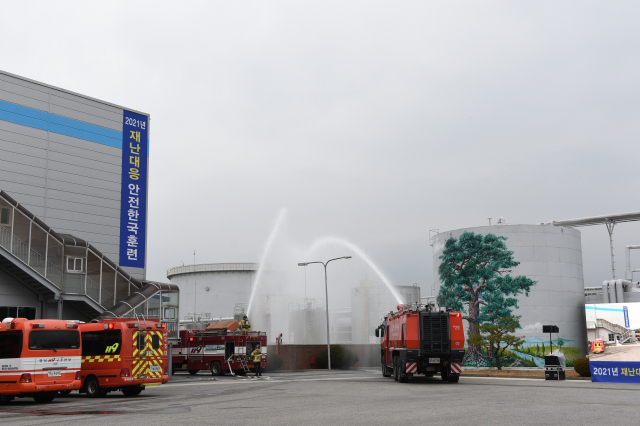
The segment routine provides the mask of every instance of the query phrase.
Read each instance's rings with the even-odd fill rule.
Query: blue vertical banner
[[[630,327],[629,316],[628,310],[627,306],[623,306],[623,310],[624,316],[625,327],[628,328]]]
[[[120,248],[119,265],[124,267],[145,268],[146,219],[148,140],[148,116],[124,110],[123,119],[121,206],[120,219]]]

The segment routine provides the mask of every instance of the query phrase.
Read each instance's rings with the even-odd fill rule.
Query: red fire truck
[[[211,331],[201,330],[183,330],[179,331],[180,339],[179,347],[174,345],[172,355],[173,371],[180,370],[187,370],[192,376],[201,370],[210,370],[213,375],[219,376],[229,372],[233,374],[244,375],[254,367],[252,357],[249,356],[256,348],[260,348],[262,355],[261,364],[262,368],[266,368],[267,358],[267,337],[265,332],[249,332],[243,336],[238,330],[231,332],[224,329]]]
[[[461,371],[461,365],[464,354],[464,334],[461,314],[457,312],[446,312],[435,310],[431,305],[417,304],[398,305],[397,312],[390,312],[385,318],[383,322],[375,331],[376,337],[382,337],[381,344],[381,355],[382,373],[384,377],[389,377],[393,374],[395,380],[403,383],[408,381],[409,377],[420,374],[430,377],[439,372],[443,380],[450,382],[458,382]]]
[[[86,393],[88,397],[98,397],[110,392],[120,390],[127,396],[139,395],[145,387],[168,383],[168,338],[165,326],[156,320],[129,318],[96,319],[90,323],[80,323],[82,339],[82,365],[81,369],[82,387],[80,391]]]

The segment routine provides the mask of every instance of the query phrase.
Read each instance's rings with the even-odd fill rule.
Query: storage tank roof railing
[[[184,274],[204,272],[242,271],[257,271],[258,267],[258,263],[210,263],[206,264],[185,265],[167,269],[167,277],[170,278],[177,275]]]
[[[636,221],[640,221],[640,212],[635,212],[631,213],[627,213],[593,217],[556,221],[551,222],[555,226],[564,226],[573,227],[597,225],[611,223],[616,223]]]

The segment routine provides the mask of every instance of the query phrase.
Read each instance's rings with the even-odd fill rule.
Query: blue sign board
[[[120,248],[119,265],[127,267],[144,268],[145,264],[146,220],[148,131],[148,120],[147,116],[124,110],[123,119],[121,204],[120,219]]]
[[[630,327],[629,322],[629,315],[627,306],[623,306],[624,319],[625,323],[625,327],[628,328]]]
[[[640,384],[640,362],[608,361],[589,361],[590,366],[592,382],[630,383]]]

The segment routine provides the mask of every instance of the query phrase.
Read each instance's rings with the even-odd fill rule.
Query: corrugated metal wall
[[[6,121],[0,114],[0,187],[58,232],[71,234],[90,242],[117,264],[119,259],[121,161],[122,149],[109,145],[117,144],[117,132],[122,132],[123,109],[112,105],[0,72],[0,100],[11,105],[5,104],[5,119],[13,114],[20,120]],[[40,111],[69,119],[57,126],[66,126],[62,133],[42,129],[47,113],[39,117]],[[105,144],[84,139],[94,128],[108,136]],[[146,271],[135,268],[124,268],[129,274],[140,279],[146,279]],[[93,133],[90,137],[97,141],[104,136]],[[14,106],[20,106],[18,112],[6,112]],[[105,131],[89,126],[83,127],[83,123],[100,127]]]

